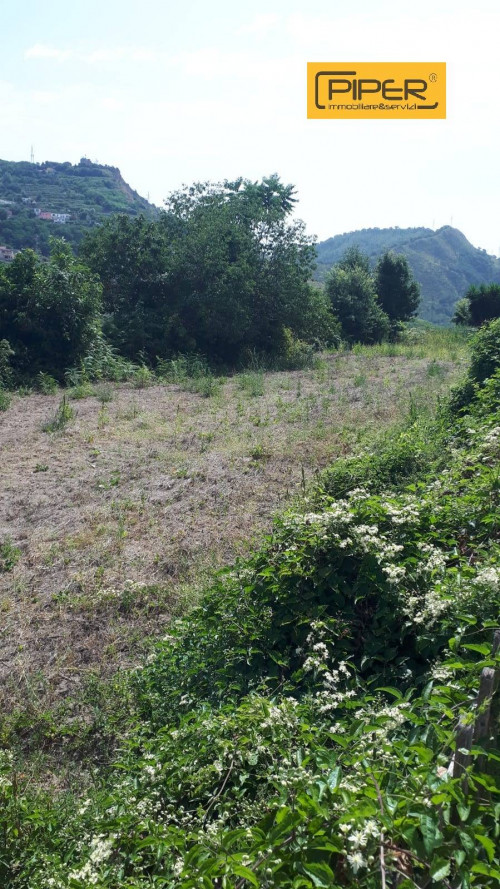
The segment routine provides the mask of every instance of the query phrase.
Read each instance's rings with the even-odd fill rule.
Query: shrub
[[[11,386],[13,375],[11,363],[11,359],[14,354],[9,342],[5,339],[0,340],[0,388]]]
[[[468,373],[464,381],[452,390],[449,401],[449,405],[452,412],[457,412],[466,408],[476,397],[479,389],[484,385],[486,380],[494,375],[500,366],[500,318],[483,327],[475,334],[471,346],[471,359]]]
[[[284,328],[282,334],[280,348],[274,362],[276,369],[281,370],[300,370],[314,366],[315,356],[315,349],[313,345],[306,343],[294,336],[293,332],[288,328]]]

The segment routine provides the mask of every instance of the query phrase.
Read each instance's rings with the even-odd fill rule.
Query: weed
[[[434,359],[429,363],[427,370],[427,375],[430,377],[443,377],[445,373],[445,368]]]
[[[92,385],[88,382],[82,382],[68,390],[68,397],[73,400],[80,400],[88,397],[92,395],[94,391]]]
[[[272,455],[271,450],[262,443],[258,443],[253,446],[249,452],[249,456],[255,461],[261,461],[269,459]]]
[[[74,409],[68,403],[66,395],[64,395],[60,403],[52,420],[46,421],[42,427],[42,431],[50,433],[62,432],[65,428],[70,420],[74,419],[75,415]]]
[[[220,382],[210,374],[207,375],[193,378],[187,382],[185,388],[189,391],[200,395],[205,398],[213,397],[219,393],[220,389]]]
[[[135,371],[132,382],[133,382],[134,388],[140,389],[150,387],[154,382],[154,375],[150,369],[145,365],[140,365]]]
[[[52,395],[56,393],[58,389],[58,383],[49,373],[39,372],[37,376],[37,388],[39,392],[45,395]]]
[[[11,395],[4,389],[0,385],[0,411],[6,411],[9,407],[11,403]]]
[[[18,547],[14,546],[9,537],[0,544],[0,573],[10,572],[18,562],[21,555],[21,551]]]
[[[265,386],[264,375],[262,371],[254,371],[238,375],[238,383],[241,389],[247,393],[251,397],[260,397],[264,395],[265,391]]]
[[[367,378],[366,374],[362,373],[355,375],[353,382],[353,385],[358,388],[361,387],[365,387],[367,383]]]
[[[104,382],[93,388],[93,394],[102,404],[112,402],[114,393],[113,388],[109,382]]]

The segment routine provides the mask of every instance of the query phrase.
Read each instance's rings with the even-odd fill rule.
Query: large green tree
[[[273,175],[257,182],[241,179],[219,183],[199,183],[172,193],[159,220],[111,220],[88,237],[81,251],[103,282],[105,310],[108,314],[106,329],[120,350],[134,359],[141,350],[151,359],[174,352],[198,350],[217,362],[234,363],[249,348],[269,355],[279,350],[285,328],[300,337],[332,339],[335,329],[327,302],[310,284],[315,258],[314,240],[306,235],[303,222],[289,220],[295,203],[294,188]]]
[[[10,358],[10,364],[17,378],[32,376],[41,370],[62,380],[65,370],[77,363],[89,350],[99,335],[102,288],[96,276],[79,260],[74,257],[70,247],[61,240],[53,240],[49,262],[42,262],[32,250],[28,249],[19,253],[11,264],[0,268],[0,339],[7,341],[13,352]]]
[[[368,344],[379,342],[387,336],[389,331],[389,320],[377,301],[374,283],[372,275],[361,265],[346,263],[346,268],[340,263],[331,269],[325,283],[325,289],[330,301],[333,313],[340,323],[343,337],[349,343],[360,342]]]
[[[380,306],[392,322],[408,321],[416,315],[420,301],[420,286],[415,280],[407,260],[405,256],[391,251],[386,251],[377,262],[374,275],[376,293]]]

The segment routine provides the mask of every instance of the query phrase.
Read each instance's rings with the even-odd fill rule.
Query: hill
[[[83,157],[78,164],[49,162],[40,163],[0,161],[0,243],[15,249],[31,247],[47,255],[50,235],[63,235],[74,248],[78,245],[86,231],[97,224],[110,214],[117,213],[154,215],[158,210],[124,181],[118,168],[94,163]]]
[[[328,269],[341,258],[347,248],[356,245],[374,261],[383,251],[391,249],[406,256],[415,276],[421,286],[422,299],[419,317],[434,323],[446,323],[451,319],[456,301],[462,298],[470,285],[485,282],[500,282],[500,260],[488,254],[485,250],[474,247],[460,231],[450,226],[445,226],[435,231],[427,228],[372,228],[341,234],[319,243],[317,247],[318,265],[316,276],[322,281]]]

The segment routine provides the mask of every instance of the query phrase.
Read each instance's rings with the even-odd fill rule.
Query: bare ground
[[[199,584],[209,571],[248,550],[271,525],[272,514],[321,468],[352,449],[363,434],[386,427],[408,410],[410,393],[423,400],[434,400],[460,374],[460,362],[441,361],[438,373],[429,372],[429,359],[347,355],[325,356],[316,370],[265,374],[263,395],[251,396],[257,380],[240,376],[224,381],[217,396],[205,398],[166,384],[138,390],[127,386],[113,386],[111,402],[103,404],[95,396],[72,402],[76,415],[58,435],[42,431],[43,424],[54,415],[62,395],[16,398],[8,411],[0,416],[0,544],[8,540],[21,551],[14,568],[0,574],[0,689],[4,707],[21,706],[31,699],[48,703],[75,692],[89,674],[105,677],[140,660],[148,640],[163,633],[165,624],[195,596],[194,580]]]

